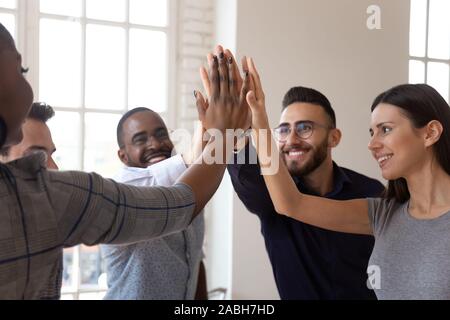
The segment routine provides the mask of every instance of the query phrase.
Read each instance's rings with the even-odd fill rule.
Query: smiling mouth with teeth
[[[288,158],[301,158],[305,156],[308,152],[308,150],[291,150],[287,152],[284,153],[286,154]]]
[[[385,155],[377,159],[378,162],[380,166],[383,166],[386,162],[388,160],[391,158],[392,158],[393,155],[391,154],[387,154],[389,155]]]
[[[152,155],[148,157],[144,158],[145,163],[150,164],[148,165],[154,164],[158,162],[162,161],[169,158],[170,156],[171,155],[161,154],[161,153],[156,155]]]
[[[151,158],[149,161],[146,162],[150,163],[154,163],[159,162],[168,158],[165,156],[159,156]]]
[[[302,155],[306,152],[302,151],[291,151],[290,150],[289,155],[295,155],[293,156],[298,155]]]

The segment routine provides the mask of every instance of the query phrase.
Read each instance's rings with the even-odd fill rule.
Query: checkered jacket
[[[40,153],[5,164],[0,164],[0,299],[59,299],[62,280],[62,256],[63,248],[80,244],[93,245],[101,243],[112,244],[131,243],[152,238],[182,230],[190,223],[195,206],[194,196],[190,187],[184,184],[178,184],[172,187],[136,187],[117,183],[112,180],[105,179],[96,174],[71,171],[54,171],[45,169],[45,155]]]

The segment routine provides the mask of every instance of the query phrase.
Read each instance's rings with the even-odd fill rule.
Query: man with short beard
[[[250,164],[248,159],[256,159],[254,148],[248,145],[235,158],[235,164],[227,165],[235,191],[248,210],[258,216],[261,222],[261,230],[272,266],[275,279],[281,299],[375,299],[374,291],[368,290],[366,270],[374,241],[374,237],[333,232],[311,226],[276,213],[260,171],[259,164]],[[351,170],[340,167],[332,160],[331,150],[338,145],[342,134],[336,127],[336,117],[329,101],[323,94],[313,89],[302,87],[293,87],[283,97],[283,107],[279,126],[273,130],[281,156],[300,191],[304,193],[342,200],[379,196],[384,189],[381,183]]]
[[[186,229],[163,237],[126,245],[101,245],[101,251],[106,263],[108,287],[105,299],[162,300],[178,300],[207,299],[205,270],[202,262],[203,254],[202,250],[204,235],[204,216],[200,213]],[[117,127],[118,156],[125,166],[117,173],[114,179],[119,182],[137,186],[172,186],[184,172],[191,161],[189,154],[176,154],[172,156],[174,152],[174,146],[170,138],[168,130],[162,118],[151,109],[140,107],[131,110],[125,113],[120,120]],[[200,132],[193,142],[200,149],[202,144]]]

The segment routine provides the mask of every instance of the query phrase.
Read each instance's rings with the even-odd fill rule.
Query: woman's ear
[[[442,134],[443,130],[443,126],[440,122],[436,120],[431,120],[425,127],[425,135],[424,140],[426,148],[427,147],[431,146],[437,142],[440,138]]]

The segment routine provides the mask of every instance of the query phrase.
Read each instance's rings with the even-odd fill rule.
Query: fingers
[[[213,64],[214,56],[212,53],[208,53],[207,56],[207,64],[209,68],[210,69],[211,69]]]
[[[233,66],[235,66],[235,63],[233,58],[232,57],[228,57],[227,60],[228,67],[229,81],[229,92],[232,97],[237,96],[238,92],[238,88],[236,85],[237,81],[235,77],[235,71]]]
[[[244,74],[248,71],[249,71],[248,65],[247,58],[248,57],[244,56],[241,61],[242,69],[242,70]]]
[[[237,62],[232,53],[229,49],[226,49],[225,52],[226,57],[229,59],[231,58],[232,59],[234,63],[232,64],[233,74],[235,82],[235,88],[236,92],[238,92],[242,86],[243,80],[240,74],[239,68],[237,64]],[[231,82],[230,84],[230,89],[231,87]]]
[[[199,70],[201,79],[204,90],[206,93],[207,97],[210,97],[211,95],[211,85],[208,73],[205,67],[201,66]]]
[[[216,55],[209,53],[207,57],[209,69],[209,74],[205,67],[200,67],[200,75],[204,89],[206,93],[207,97],[211,98],[230,93],[232,96],[236,96],[240,94],[243,88],[244,79],[240,76],[239,68],[233,55],[230,50],[226,49],[225,52],[222,46],[218,45],[215,49]],[[249,82],[244,94],[250,89],[255,87],[251,75],[249,75],[248,78],[250,82]],[[242,62],[244,73],[249,70],[247,59],[244,56]]]
[[[249,70],[252,76],[253,82],[254,80],[255,92],[256,98],[259,99],[264,97],[264,93],[262,87],[259,74],[255,66],[254,62],[252,58],[249,58],[248,61]]]
[[[215,50],[215,51],[217,54],[221,52],[224,52],[223,46],[221,45],[216,45]]]
[[[250,76],[248,71],[245,71],[242,88],[241,87],[240,96],[240,101],[242,102],[246,100],[246,97],[248,92],[251,88],[250,87]],[[242,106],[242,103],[241,104]]]
[[[255,93],[255,97],[257,97],[256,91],[256,87],[255,82],[253,75],[249,72],[249,77],[250,87],[249,91],[251,90]]]
[[[208,108],[208,103],[204,98],[200,91],[194,91],[194,95],[196,99],[196,104],[198,113],[198,117],[201,122],[203,122],[205,118],[206,111]]]
[[[250,75],[248,71],[246,71],[244,75],[244,78],[242,88],[240,94],[239,100],[240,112],[244,118],[244,122],[242,128],[245,130],[251,127],[251,110],[249,110],[248,102],[246,100],[247,95],[249,90],[250,90]]]
[[[249,81],[249,89],[247,90],[255,90],[255,85],[254,80],[251,73],[249,71],[249,65],[248,67],[249,58],[248,58],[244,56],[242,59],[241,64],[242,62],[242,67],[244,74],[247,73],[248,73]]]
[[[249,57],[248,60],[249,69],[253,72],[258,80],[259,80],[259,74],[257,70],[256,69],[253,58]]]
[[[209,74],[211,92],[210,93],[211,100],[215,100],[219,98],[220,92],[220,85],[219,68],[219,64],[217,56],[213,56],[210,67],[210,76]]]
[[[227,62],[223,50],[223,48],[219,46],[220,50],[218,53],[219,61],[219,69],[220,89],[220,95],[224,96],[228,94],[229,92],[229,74]]]
[[[258,103],[256,98],[255,93],[254,91],[249,91],[246,96],[246,100],[251,109],[252,113],[254,113],[258,111]]]

